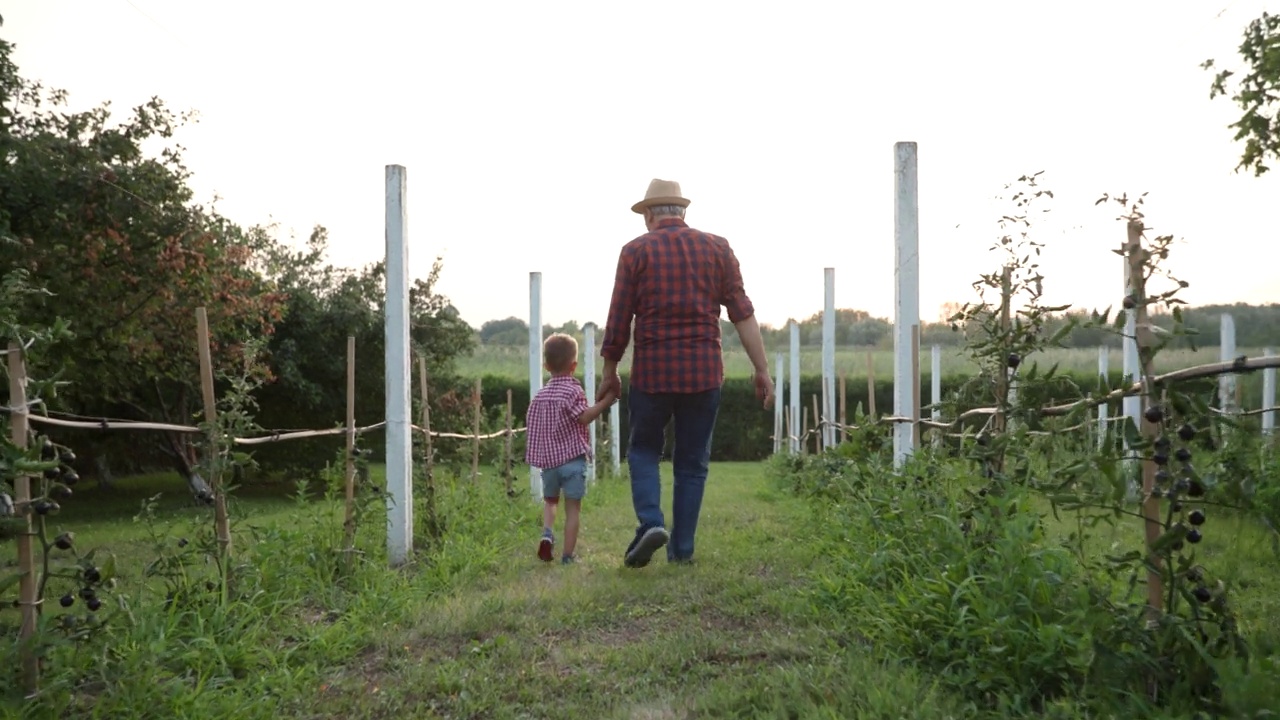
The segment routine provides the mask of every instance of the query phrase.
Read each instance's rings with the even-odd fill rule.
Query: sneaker
[[[570,555],[566,555],[561,558],[561,565],[570,565],[576,563],[576,556]]]
[[[633,568],[641,568],[646,566],[650,561],[654,553],[668,542],[669,534],[664,527],[651,527],[642,534],[627,551],[624,560],[625,566]]]
[[[538,558],[546,562],[551,562],[554,558],[554,535],[547,531],[540,540],[537,553]]]

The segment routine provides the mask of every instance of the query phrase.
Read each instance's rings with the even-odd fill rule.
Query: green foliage
[[[1246,26],[1238,52],[1245,66],[1244,74],[1239,76],[1232,70],[1217,70],[1210,88],[1210,99],[1228,95],[1242,113],[1241,117],[1228,126],[1236,131],[1234,139],[1245,143],[1237,170],[1252,170],[1257,177],[1268,171],[1267,161],[1280,157],[1280,15],[1264,13]],[[1215,61],[1207,59],[1201,67],[1214,70]]]

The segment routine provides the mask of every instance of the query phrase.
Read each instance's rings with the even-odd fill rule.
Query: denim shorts
[[[586,463],[586,455],[581,455],[555,468],[543,469],[541,473],[544,498],[558,498],[562,492],[566,499],[580,500],[584,497],[586,489],[585,477]]]

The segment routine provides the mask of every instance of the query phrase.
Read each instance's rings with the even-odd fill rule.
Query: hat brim
[[[682,197],[658,197],[654,198],[648,198],[637,203],[632,206],[632,211],[638,214],[643,214],[648,207],[656,205],[675,205],[681,207],[688,207],[690,200]]]

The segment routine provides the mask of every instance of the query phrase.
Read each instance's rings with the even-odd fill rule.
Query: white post
[[[1126,318],[1122,341],[1123,383],[1127,387],[1140,380],[1139,355],[1136,337],[1136,309],[1124,310]],[[1131,448],[1126,438],[1124,445],[1124,461],[1123,466],[1129,479],[1129,500],[1136,500],[1138,491],[1138,479],[1137,474],[1139,457]],[[1122,400],[1122,409],[1126,424],[1130,422],[1137,428],[1141,429],[1141,397],[1137,395],[1129,395]],[[1130,270],[1127,256],[1122,258],[1124,265],[1124,280],[1125,296],[1133,295],[1133,287],[1130,277]]]
[[[801,448],[800,436],[802,429],[801,417],[800,376],[800,343],[799,324],[792,318],[789,322],[790,330],[790,394],[791,424],[792,428],[790,448],[792,453],[798,453]]]
[[[913,142],[897,142],[895,146],[895,269],[894,370],[894,415],[913,418],[918,415],[919,379],[916,363],[915,333],[919,326],[919,234],[917,144]],[[899,469],[914,449],[915,426],[910,423],[899,422],[894,424],[894,466]]]
[[[413,508],[412,485],[411,398],[409,324],[410,319],[406,193],[407,189],[406,168],[389,164],[385,169],[385,388],[386,485],[388,512],[387,541],[388,559],[391,566],[399,566],[406,562],[412,549]]]
[[[824,304],[822,332],[822,411],[828,424],[836,422],[835,355],[835,329],[834,268],[824,268]],[[837,432],[833,424],[823,425],[822,435],[824,448],[833,447],[836,443]]]
[[[781,452],[784,446],[786,428],[783,418],[783,402],[778,398],[774,404],[774,454]],[[785,367],[782,353],[776,353],[776,370],[775,391],[779,394],[785,392]]]
[[[543,375],[542,360],[541,282],[541,272],[530,272],[529,358],[530,402],[542,386]],[[540,469],[530,465],[530,474],[531,492],[535,501],[541,500],[542,493]]]
[[[595,361],[595,324],[589,322],[584,327],[585,356],[584,383],[588,404],[594,404],[596,394]],[[594,483],[596,476],[596,464],[595,455],[597,444],[597,424],[594,419],[589,425],[589,444],[592,452],[587,465],[586,479],[588,483]]]
[[[935,421],[941,421],[941,346],[934,344],[931,349],[931,403],[933,406],[931,413],[931,419]]]
[[[1233,318],[1230,314],[1222,313],[1220,324],[1220,361],[1229,362],[1235,359],[1236,353],[1236,336]],[[1226,413],[1234,413],[1238,410],[1236,399],[1236,387],[1237,377],[1233,372],[1219,376],[1219,398],[1220,408]]]
[[[620,473],[620,461],[621,457],[620,448],[620,418],[622,406],[621,401],[612,406],[609,411],[610,439],[611,460],[614,477],[618,477]]]
[[[1262,431],[1265,436],[1274,435],[1276,415],[1274,408],[1276,404],[1276,389],[1277,369],[1272,367],[1263,369],[1263,392],[1262,407],[1264,411],[1262,415]],[[1264,350],[1265,357],[1274,357],[1276,352],[1274,347],[1269,347]]]
[[[1109,409],[1107,404],[1103,403],[1097,406],[1097,443],[1100,451],[1105,447],[1107,434],[1107,424]],[[1105,380],[1109,373],[1109,350],[1105,345],[1099,347],[1098,360],[1098,376]]]

